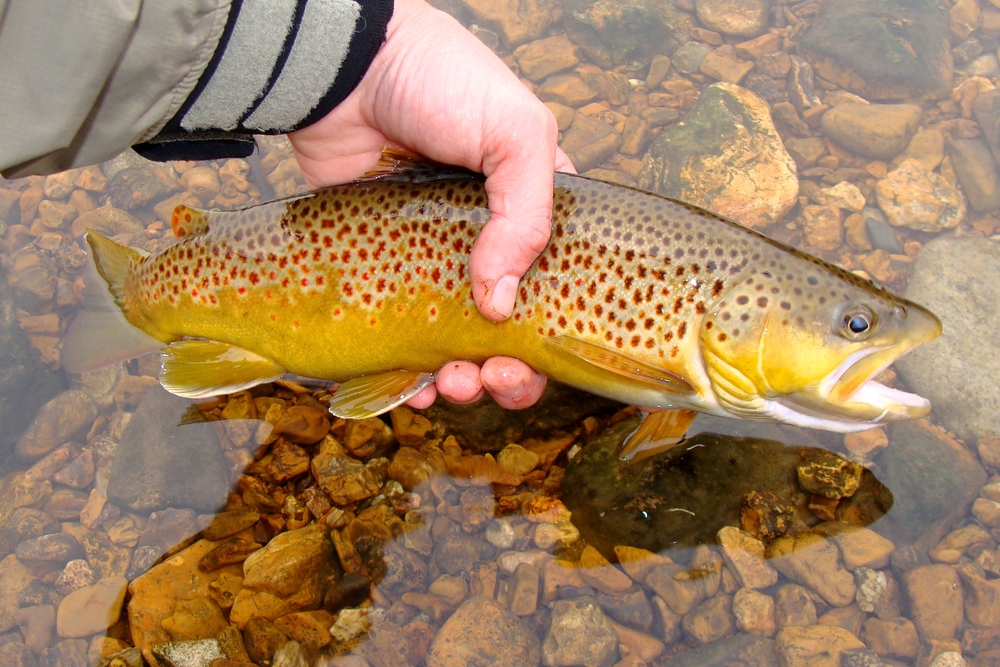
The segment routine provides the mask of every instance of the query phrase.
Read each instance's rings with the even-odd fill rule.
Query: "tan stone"
[[[329,629],[336,622],[336,616],[324,610],[309,610],[311,611],[296,612],[275,619],[274,624],[280,631],[290,639],[318,650],[333,641]]]
[[[665,564],[652,569],[647,575],[645,584],[660,596],[674,612],[680,615],[685,615],[697,606],[705,597],[705,592],[701,577],[696,576],[683,565],[675,564]]]
[[[587,583],[597,589],[610,594],[616,594],[629,589],[633,584],[632,580],[624,573],[611,564],[593,546],[587,546],[580,556],[580,575]]]
[[[905,149],[919,126],[923,113],[921,107],[911,104],[886,105],[845,102],[836,105],[822,116],[821,126],[824,132],[844,148],[867,157],[879,159],[891,159]]]
[[[854,433],[845,434],[844,439],[845,448],[852,454],[867,459],[888,446],[888,437],[883,428],[875,428]],[[873,249],[867,235],[865,219],[859,214],[855,214],[848,217],[844,224],[848,243],[852,248],[863,251]]]
[[[866,640],[868,647],[882,657],[902,659],[911,659],[916,657],[920,644],[915,626],[910,620],[903,618],[887,619],[869,618],[864,624]]]
[[[944,157],[944,136],[939,130],[932,128],[927,128],[916,133],[911,139],[907,147],[897,160],[910,159],[916,159],[928,171],[932,171],[940,165]]]
[[[962,582],[965,613],[968,621],[976,625],[986,627],[1000,627],[1000,580],[986,580],[983,572],[977,565],[970,563],[965,563],[956,568]]]
[[[572,123],[576,113],[574,109],[558,102],[546,102],[545,105],[553,114],[556,120],[559,131],[564,131],[568,129]]]
[[[957,563],[962,556],[966,554],[969,548],[978,545],[988,545],[992,544],[992,538],[988,532],[976,524],[971,524],[954,530],[943,538],[928,554],[931,560],[937,563],[944,563],[948,564]]]
[[[543,584],[541,600],[542,604],[548,604],[558,598],[558,588],[562,586],[568,586],[581,587],[586,585],[580,574],[580,569],[559,559],[551,559],[545,563],[543,571]]]
[[[811,626],[791,626],[782,628],[776,636],[775,647],[783,667],[839,667],[841,653],[848,649],[863,648],[864,644],[854,635],[841,627],[818,625]]]
[[[254,590],[267,590],[279,596],[286,596],[295,592],[302,581],[322,567],[328,560],[332,553],[332,545],[325,526],[321,524],[314,524],[305,528],[279,534],[264,547],[247,558],[243,566],[245,587]]]
[[[961,583],[955,568],[941,564],[918,567],[904,574],[901,582],[906,595],[910,603],[910,616],[916,627],[920,636],[924,641],[953,639],[958,628],[963,620],[963,596]]]
[[[699,69],[701,73],[718,81],[731,84],[738,84],[754,66],[753,62],[741,60],[731,45],[723,45],[708,53],[701,63]]]
[[[788,578],[813,590],[833,606],[845,606],[854,600],[856,589],[853,576],[843,568],[837,548],[821,536],[811,533],[802,533],[794,535],[787,535],[776,539],[768,547],[766,552],[770,563],[776,570]]]
[[[852,571],[858,567],[866,567],[874,569],[880,569],[885,567],[889,564],[890,556],[895,547],[892,542],[869,529],[850,525],[842,522],[829,522],[814,527],[814,532],[832,538],[840,549],[843,562],[845,568]]]
[[[536,91],[536,95],[543,101],[554,101],[575,108],[583,105],[597,98],[598,92],[592,88],[580,77],[573,75],[557,75],[548,78]]]
[[[742,585],[747,588],[756,589],[766,588],[776,583],[778,574],[765,559],[765,548],[763,542],[735,527],[722,527],[717,535],[717,540],[721,553],[729,568],[733,570]]]
[[[645,582],[645,578],[652,569],[660,565],[669,564],[673,562],[669,557],[640,548],[622,545],[614,546],[615,556],[625,572],[632,580],[641,585]]]
[[[418,447],[424,443],[432,429],[432,424],[427,418],[420,414],[416,413],[404,406],[400,406],[390,411],[393,435],[399,444],[406,447]]]
[[[229,627],[219,607],[208,597],[199,596],[190,600],[178,600],[173,615],[163,620],[161,624],[163,628],[171,637],[173,641],[187,641],[214,637],[221,632],[224,628]]]
[[[841,209],[835,206],[808,205],[803,208],[803,225],[807,240],[809,244],[822,250],[835,250],[840,247],[843,237],[843,229],[841,223]]]
[[[961,192],[937,173],[927,171],[918,160],[907,159],[902,162],[898,168],[876,183],[875,192],[879,206],[892,226],[904,226],[918,231],[935,232],[957,226],[966,216],[966,201]]]
[[[125,595],[128,582],[124,577],[111,577],[99,580],[95,584],[78,589],[65,597],[59,604],[56,620],[57,632],[60,637],[69,638],[82,638],[105,631],[118,621]]]
[[[773,637],[776,631],[775,612],[775,599],[751,588],[741,588],[735,594],[733,600],[733,611],[738,629],[745,633],[766,637]]]
[[[515,615],[525,617],[534,614],[537,608],[539,593],[539,581],[540,577],[538,569],[530,563],[523,563],[518,565],[512,577],[508,583],[508,606]]]
[[[75,186],[87,191],[100,193],[107,190],[108,180],[96,165],[82,168],[73,182]]]
[[[544,34],[552,22],[552,16],[544,0],[461,0],[462,4],[471,12],[479,24],[497,32],[508,49],[513,49]]]
[[[735,634],[736,628],[735,618],[731,612],[731,597],[724,595],[719,595],[703,602],[683,618],[682,624],[685,634],[689,640],[697,644],[707,644],[718,641]]]
[[[516,475],[523,476],[532,471],[539,464],[539,456],[533,452],[517,444],[512,443],[506,446],[497,456],[497,463],[504,468],[508,470]]]
[[[75,208],[67,203],[56,202],[49,200],[45,200],[39,203],[38,212],[39,219],[44,226],[49,229],[59,229],[77,216],[77,212]]]
[[[579,59],[576,53],[576,46],[564,36],[553,36],[522,45],[515,50],[514,54],[523,75],[533,81],[540,81],[551,75],[573,67],[579,63]]]
[[[0,562],[0,632],[6,632],[15,626],[14,613],[19,607],[19,597],[21,593],[35,578],[23,564],[19,561],[15,555],[10,554]]]
[[[817,611],[813,596],[806,588],[796,584],[785,584],[777,590],[775,598],[775,619],[777,627],[798,626],[806,626],[815,625],[817,621]]]
[[[666,645],[656,638],[647,634],[617,623],[608,619],[617,634],[620,648],[624,647],[628,653],[637,657],[645,663],[651,663],[666,650]]]

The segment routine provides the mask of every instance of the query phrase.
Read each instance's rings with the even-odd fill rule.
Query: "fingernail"
[[[517,290],[519,281],[518,277],[511,275],[505,275],[497,281],[491,295],[491,305],[493,310],[505,318],[510,317],[514,308]]]

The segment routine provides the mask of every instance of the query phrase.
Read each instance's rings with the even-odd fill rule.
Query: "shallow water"
[[[94,169],[1,183],[0,369],[0,665],[209,664],[216,658],[263,664],[745,665],[994,664],[1000,655],[1000,490],[992,476],[1000,466],[997,369],[1000,173],[990,149],[1000,156],[993,90],[999,76],[1000,8],[970,0],[947,5],[677,1],[675,9],[653,2],[510,2],[442,1],[554,109],[563,145],[582,173],[699,203],[914,298],[942,316],[946,335],[882,374],[883,381],[933,398],[931,418],[852,436],[700,417],[678,451],[618,469],[614,448],[634,425],[635,411],[556,387],[536,410],[508,414],[490,405],[394,411],[390,419],[349,423],[326,416],[329,386],[291,380],[196,404],[168,396],[156,383],[157,359],[152,355],[79,377],[60,369],[60,342],[81,298],[82,231],[91,226],[151,251],[171,244],[170,214],[178,203],[227,209],[302,192],[305,187],[285,139],[264,137],[250,160],[155,165],[130,153]]]

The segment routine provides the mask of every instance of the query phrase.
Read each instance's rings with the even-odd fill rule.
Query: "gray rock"
[[[820,76],[870,100],[899,100],[947,95],[951,87],[953,67],[949,46],[949,18],[946,8],[933,0],[845,0],[827,4],[800,38],[798,53],[812,64]]]
[[[593,597],[581,597],[570,600],[558,600],[551,605],[552,614],[550,628],[542,646],[542,657],[546,666],[581,665],[588,667],[609,667],[617,660],[618,637],[615,630]]]
[[[33,462],[46,455],[93,423],[98,411],[96,403],[82,390],[69,390],[61,393],[40,408],[28,428],[18,440],[15,448],[18,458],[26,462]]]
[[[988,78],[1000,76],[1000,61],[995,53],[986,53],[976,58],[968,64],[964,71],[967,76],[978,76]]]
[[[774,440],[727,436],[714,433],[698,433],[675,447],[645,460],[639,465],[619,462],[622,441],[639,424],[636,417],[612,426],[587,443],[568,465],[564,482],[564,501],[573,514],[573,521],[587,542],[609,557],[616,545],[624,544],[659,552],[668,549],[716,543],[717,532],[725,526],[739,526],[742,499],[751,490],[805,503],[798,485],[796,467],[828,451],[809,447],[791,447]],[[874,522],[892,503],[890,493],[867,472],[861,489],[854,495],[869,499],[857,512]],[[718,419],[740,428],[749,423]],[[793,437],[800,442],[808,436],[797,430]],[[799,507],[802,517],[809,516],[803,506]]]
[[[146,513],[171,507],[189,508],[201,513],[211,513],[224,506],[228,498],[229,484],[226,462],[211,426],[206,423],[184,423],[187,418],[197,418],[201,415],[190,409],[191,402],[173,395],[158,386],[147,392],[124,432],[113,462],[107,493],[110,500],[138,512]]]
[[[641,587],[635,586],[618,595],[601,592],[596,593],[596,599],[605,613],[618,623],[646,632],[651,628],[654,620],[653,610]]]
[[[698,72],[701,64],[704,59],[712,50],[708,45],[700,42],[687,42],[680,47],[675,53],[672,60],[673,67],[681,74],[689,74]]]
[[[915,350],[895,363],[911,390],[931,400],[935,414],[943,425],[970,444],[983,435],[1000,433],[1000,355],[995,354],[1000,344],[1000,243],[985,238],[939,238],[923,246],[914,264],[906,297],[928,308],[942,320],[943,332],[940,338]]]
[[[889,253],[902,254],[903,248],[898,239],[894,228],[882,219],[877,219],[873,217],[866,217],[866,230],[874,248],[884,250]],[[881,212],[878,213],[882,216]]]
[[[36,658],[32,651],[23,643],[19,641],[11,641],[0,646],[0,663],[6,667],[37,667],[38,663]]]
[[[655,0],[571,0],[564,3],[565,12],[563,24],[574,43],[580,46],[590,59],[604,69],[626,64],[632,69],[642,69],[650,63],[654,55],[663,54],[670,56],[687,38],[694,23],[690,15],[676,9],[672,3]]]
[[[15,554],[22,563],[37,563],[60,564],[73,559],[81,558],[85,555],[83,549],[75,537],[64,533],[54,533],[25,541],[17,545]]]
[[[952,49],[952,53],[955,60],[962,63],[967,63],[974,59],[983,53],[983,47],[979,40],[974,37],[970,37]]]
[[[983,132],[985,138],[995,158],[1000,160],[1000,88],[980,94],[976,99],[973,105],[973,112]]]
[[[795,164],[775,130],[767,104],[748,90],[732,84],[718,83],[706,88],[683,123],[670,127],[655,140],[649,150],[636,180],[640,187],[703,207],[753,228],[765,227],[776,222],[797,203],[799,188]]]
[[[972,207],[978,211],[988,211],[1000,206],[1000,171],[990,150],[984,142],[979,139],[954,139],[951,143],[951,157],[955,172]]]
[[[747,634],[738,634],[733,636],[677,653],[662,664],[668,667],[721,667],[732,664],[742,664],[755,667],[778,667],[778,658],[774,646],[774,640]]]
[[[815,91],[813,70],[810,64],[801,58],[794,55],[790,57],[791,67],[788,74],[786,90],[788,95],[789,102],[801,113],[806,110],[820,105],[821,101]]]
[[[64,381],[40,362],[37,353],[30,344],[28,337],[20,327],[16,314],[16,309],[5,281],[0,280],[0,424],[4,425],[0,437],[0,456],[6,456],[30,423],[36,411],[66,387]]]
[[[66,639],[51,646],[43,651],[41,663],[50,667],[89,667],[89,662],[87,658],[88,650],[88,642],[83,639]]]

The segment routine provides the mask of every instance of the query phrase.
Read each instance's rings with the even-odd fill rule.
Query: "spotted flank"
[[[695,411],[730,417],[775,421],[847,432],[888,421],[924,416],[930,408],[925,399],[877,384],[872,378],[908,350],[939,335],[941,325],[931,313],[862,279],[699,208],[636,190],[568,174],[556,174],[552,240],[521,282],[512,318],[497,325],[480,316],[473,303],[467,261],[473,243],[489,216],[483,179],[466,171],[395,161],[367,179],[301,197],[234,211],[198,211],[180,205],[173,218],[178,243],[148,258],[90,232],[88,236],[106,295],[120,316],[118,326],[137,334],[136,350],[153,341],[165,347],[162,383],[174,392],[194,397],[232,391],[288,373],[345,383],[333,413],[358,418],[384,412],[427,386],[435,369],[454,358],[481,362],[493,355],[516,356],[555,380],[652,410]],[[649,419],[636,445],[654,446],[680,436],[689,419],[673,415]],[[91,368],[115,356],[80,344],[66,354],[75,368]],[[89,324],[73,340],[85,340]]]

